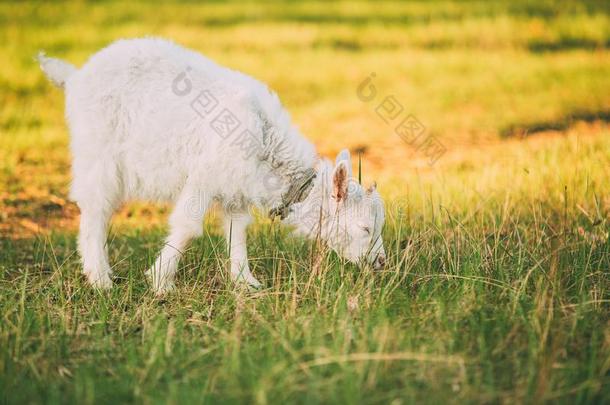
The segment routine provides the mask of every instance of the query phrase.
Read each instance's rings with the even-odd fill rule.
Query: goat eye
[[[368,227],[363,227],[363,229],[369,236],[370,234],[370,228]]]

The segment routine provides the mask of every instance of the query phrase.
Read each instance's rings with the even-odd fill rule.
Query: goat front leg
[[[225,235],[230,256],[230,272],[232,277],[235,281],[245,283],[252,289],[259,289],[261,284],[251,273],[249,268],[247,256],[247,237],[246,233],[247,227],[251,220],[251,216],[247,212],[234,213],[225,211],[224,220]]]
[[[193,192],[190,190],[184,190],[179,197],[169,219],[170,228],[170,232],[161,251],[154,264],[146,273],[156,294],[161,295],[174,289],[175,288],[174,279],[178,264],[184,250],[192,239],[202,234],[203,226],[203,217],[209,205],[210,201],[203,193]]]

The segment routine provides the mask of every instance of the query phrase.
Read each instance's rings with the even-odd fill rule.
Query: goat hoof
[[[242,285],[245,286],[249,292],[254,292],[258,291],[262,289],[262,285],[259,281],[254,278],[246,279],[244,278],[237,281]]]
[[[157,276],[155,276],[152,269],[145,270],[145,275],[151,286],[153,290],[157,296],[162,296],[172,291],[176,288],[175,284],[173,280],[163,279]]]
[[[89,283],[95,288],[102,290],[106,290],[111,288],[113,284],[111,279],[108,274],[89,274],[87,275]]]
[[[175,283],[173,281],[170,281],[155,285],[154,284],[153,288],[155,295],[159,297],[167,294],[170,293],[176,289]]]

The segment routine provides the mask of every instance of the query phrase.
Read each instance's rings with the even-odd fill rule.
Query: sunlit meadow
[[[120,2],[0,3],[0,403],[106,403],[110,401],[152,403],[294,403],[532,402],[599,403],[610,401],[610,3],[600,1],[432,2],[332,2],[126,3]],[[93,53],[116,39],[146,35],[164,36],[268,83],[280,96],[305,136],[313,141],[322,155],[332,157],[344,146],[361,155],[363,183],[376,180],[388,206],[384,235],[390,263],[383,272],[355,268],[318,244],[292,237],[288,230],[260,214],[249,233],[252,271],[266,288],[253,294],[240,290],[228,278],[227,259],[216,212],[206,218],[204,235],[190,247],[180,265],[177,291],[159,300],[150,290],[143,275],[163,242],[168,207],[140,202],[127,205],[116,215],[107,241],[116,284],[108,293],[92,290],[81,275],[76,243],[79,210],[67,197],[70,178],[69,138],[63,116],[63,94],[48,83],[33,60],[38,49],[80,65]],[[379,114],[379,103],[390,95],[401,105],[403,117],[411,114],[446,151],[432,164],[426,150],[407,143]],[[377,96],[364,102],[357,87],[369,77]]]

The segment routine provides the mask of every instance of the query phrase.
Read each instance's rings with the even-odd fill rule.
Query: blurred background
[[[362,155],[364,179],[378,179],[382,193],[390,198],[419,192],[423,195],[449,196],[457,208],[466,206],[483,194],[509,188],[521,196],[547,188],[559,196],[564,185],[571,182],[575,168],[592,168],[588,175],[603,186],[608,174],[608,122],[610,114],[610,1],[328,2],[233,2],[203,3],[98,2],[0,3],[0,216],[0,232],[11,237],[25,236],[55,227],[73,228],[77,211],[66,199],[69,181],[68,135],[63,116],[63,94],[46,81],[32,57],[40,50],[80,65],[93,53],[117,39],[150,35],[165,37],[200,52],[223,65],[243,71],[263,81],[278,93],[304,135],[314,142],[322,155],[332,156],[344,146]],[[407,115],[415,119],[425,139],[433,140],[443,153],[430,160],[430,150],[408,141],[395,128]],[[134,205],[118,216],[127,221],[137,212],[144,224],[158,223],[155,208]],[[369,77],[377,97],[367,102],[359,95],[359,86]],[[393,113],[380,105],[387,96],[394,100]],[[396,117],[384,119],[382,112]]]

